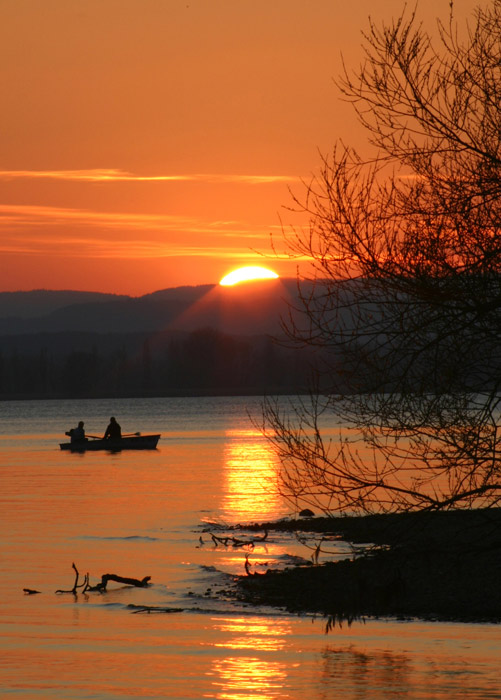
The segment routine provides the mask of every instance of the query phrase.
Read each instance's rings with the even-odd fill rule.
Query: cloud
[[[54,257],[99,258],[107,257],[120,258],[139,258],[193,256],[201,256],[215,258],[257,258],[261,255],[250,248],[268,248],[270,227],[229,220],[206,221],[192,217],[169,215],[98,212],[90,210],[31,205],[5,205],[0,205],[0,252],[7,254],[45,255]]]
[[[9,180],[40,179],[79,182],[104,183],[131,182],[188,182],[230,184],[248,184],[252,185],[296,182],[300,180],[297,176],[281,175],[194,174],[152,175],[140,175],[117,169],[88,169],[84,170],[0,170],[0,179]]]
[[[83,209],[34,205],[12,205],[0,204],[0,227],[13,226],[67,226],[68,222],[73,222],[78,225],[93,226],[104,228],[135,229],[154,231],[179,231],[191,233],[218,233],[222,235],[233,235],[253,237],[263,235],[263,226],[249,224],[232,220],[226,220],[206,221],[193,217],[179,215],[115,212],[100,212]],[[274,227],[267,226],[266,231]]]
[[[146,227],[150,229],[161,228],[162,230],[176,228],[181,226],[191,228],[196,224],[197,220],[193,218],[171,215],[141,214],[118,212],[97,212],[92,210],[35,205],[12,205],[0,204],[0,222],[24,225],[24,224],[45,226],[49,225],[66,224],[70,221],[86,225],[98,225],[104,227],[139,228]]]
[[[234,246],[216,247],[211,244],[206,246],[198,244],[194,245],[156,241],[140,240],[126,241],[99,240],[79,236],[75,236],[63,244],[59,238],[38,238],[25,236],[22,240],[3,240],[0,244],[0,253],[7,254],[45,256],[53,258],[91,258],[136,259],[186,257],[202,257],[220,259],[263,259],[259,253],[240,247]]]

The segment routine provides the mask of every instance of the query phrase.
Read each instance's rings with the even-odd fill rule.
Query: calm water
[[[235,700],[283,698],[326,699],[427,698],[500,698],[501,627],[494,625],[426,624],[418,622],[372,621],[324,635],[324,621],[263,609],[255,610],[209,595],[229,588],[233,573],[244,573],[245,551],[214,547],[207,528],[220,535],[232,524],[286,516],[290,511],[274,491],[275,459],[247,417],[260,409],[258,399],[166,399],[123,401],[0,402],[0,541],[0,697],[25,699],[212,698]],[[88,433],[101,435],[111,414],[116,415],[124,432],[161,432],[160,449],[150,452],[67,454],[58,450],[65,431],[83,419]],[[74,582],[72,562],[96,584],[103,572],[138,578],[151,575],[153,585],[146,590],[110,584],[107,594],[55,594],[56,589],[71,589]],[[255,567],[286,565],[292,556],[308,558],[312,552],[287,535],[276,535],[250,553],[249,562]],[[147,614],[134,612],[128,605],[174,607],[180,612]],[[22,588],[38,589],[41,595],[24,596]],[[343,546],[332,546],[332,556],[343,556]]]

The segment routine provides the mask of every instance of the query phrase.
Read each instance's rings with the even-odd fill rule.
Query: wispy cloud
[[[270,226],[256,225],[230,220],[206,221],[188,216],[102,212],[80,209],[30,205],[5,205],[0,205],[0,252],[7,253],[78,257],[148,258],[155,257],[196,256],[242,259],[259,258],[260,254],[252,249],[268,249]]]
[[[4,229],[6,225],[17,226],[54,226],[61,225],[65,226],[70,222],[77,224],[104,228],[137,229],[144,231],[179,231],[191,233],[214,233],[253,237],[263,235],[263,226],[250,224],[233,220],[223,220],[207,221],[194,217],[177,215],[117,212],[104,212],[71,208],[33,205],[12,205],[0,204],[0,226]],[[277,226],[266,226],[266,231]]]
[[[122,241],[98,240],[77,235],[71,237],[63,246],[60,238],[47,238],[25,237],[21,240],[1,240],[0,245],[0,253],[7,254],[46,256],[53,258],[82,258],[145,259],[149,258],[198,257],[239,260],[263,259],[258,252],[235,246],[193,245],[178,243],[168,243],[144,240]]]
[[[197,219],[193,218],[171,215],[160,215],[143,213],[109,212],[100,212],[83,209],[34,205],[10,205],[0,204],[0,221],[4,223],[38,225],[43,226],[48,225],[67,224],[69,220],[81,224],[128,228],[169,229],[183,227],[191,228],[197,224]]]
[[[233,184],[248,184],[253,185],[296,182],[300,179],[296,176],[282,175],[237,174],[183,174],[161,175],[141,175],[117,169],[87,169],[85,170],[0,170],[0,179],[8,180],[38,179],[81,182],[103,183],[130,182],[187,182]]]

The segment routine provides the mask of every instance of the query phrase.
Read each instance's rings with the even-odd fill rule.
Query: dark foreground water
[[[206,529],[219,533],[218,527],[285,516],[290,512],[273,488],[277,465],[266,443],[253,427],[248,415],[259,411],[259,400],[252,398],[123,400],[115,401],[0,402],[0,697],[31,699],[212,698],[231,700],[294,698],[312,700],[398,698],[501,698],[501,626],[387,621],[370,621],[324,635],[324,620],[291,616],[279,611],[247,608],[210,595],[231,585],[231,574],[243,573],[246,551],[215,547]],[[158,451],[142,452],[68,454],[58,449],[65,430],[84,419],[89,434],[102,434],[111,414],[116,415],[125,432],[161,432]],[[95,584],[104,572],[133,577],[152,576],[148,590],[110,584],[107,594],[55,594],[56,589],[71,589],[74,582],[72,563]],[[276,534],[249,554],[254,567],[287,565],[291,555],[308,558],[311,552],[286,534]],[[128,605],[175,607],[174,613],[137,613]],[[24,595],[23,588],[38,589],[39,595]],[[342,545],[331,555],[343,556]]]

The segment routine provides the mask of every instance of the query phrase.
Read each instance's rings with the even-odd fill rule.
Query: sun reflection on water
[[[216,643],[215,646],[221,646],[225,648],[276,651],[284,648],[286,641],[286,637],[291,631],[290,624],[286,621],[257,617],[234,617],[230,618],[218,618],[215,622],[217,627],[223,632],[233,635],[230,640],[223,643]]]
[[[212,672],[218,677],[213,682],[218,691],[216,697],[221,700],[247,700],[259,698],[269,700],[282,696],[287,677],[287,665],[281,661],[267,659],[266,654],[280,651],[287,646],[287,637],[291,632],[290,624],[285,620],[254,617],[219,618],[214,620],[215,626],[230,636],[227,641],[215,644],[215,646],[238,652],[249,650],[253,655],[241,655],[233,654],[214,660]]]
[[[258,430],[243,430],[227,430],[224,454],[224,495],[222,507],[224,517],[229,521],[235,522],[271,520],[283,515],[283,504],[276,488],[278,460],[273,450]]]
[[[222,690],[215,697],[222,700],[249,700],[259,698],[263,700],[269,700],[282,696],[283,683],[287,675],[284,664],[268,662],[255,658],[229,657],[215,664],[215,669],[219,674],[221,679],[220,683],[214,683],[222,686]]]

